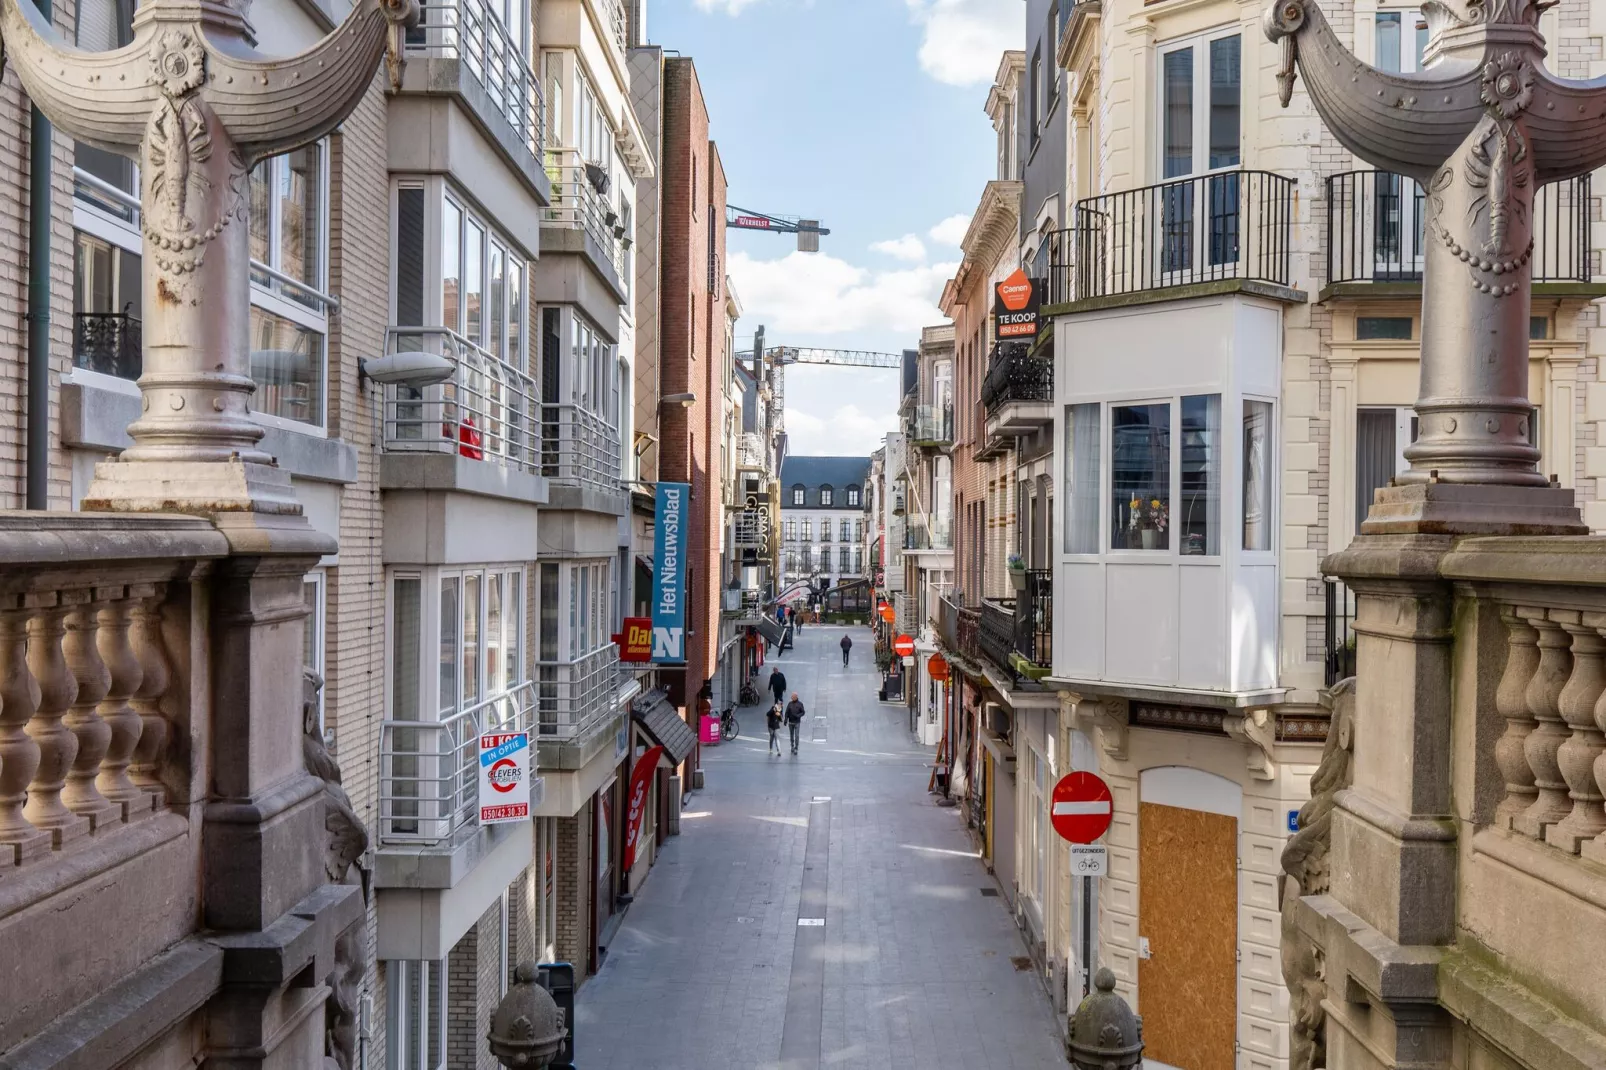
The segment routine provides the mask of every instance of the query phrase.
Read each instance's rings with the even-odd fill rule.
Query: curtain
[[[1396,414],[1393,409],[1361,409],[1357,413],[1355,467],[1356,481],[1355,514],[1357,528],[1364,521],[1376,490],[1386,485],[1397,473]]]

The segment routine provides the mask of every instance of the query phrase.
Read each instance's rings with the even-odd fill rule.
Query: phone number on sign
[[[528,817],[528,806],[523,804],[495,807],[482,807],[480,813],[480,821],[486,821],[525,817]]]

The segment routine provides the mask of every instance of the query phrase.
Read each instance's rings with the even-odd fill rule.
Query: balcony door
[[[1205,35],[1162,47],[1160,57],[1161,185],[1153,203],[1145,206],[1150,226],[1157,228],[1152,245],[1160,277],[1167,285],[1231,274],[1239,259],[1242,227],[1240,163],[1241,41],[1237,32]]]
[[[1408,177],[1385,172],[1376,172],[1373,199],[1373,276],[1376,281],[1414,281],[1421,279],[1424,229],[1424,195],[1419,183]],[[1420,70],[1428,38],[1427,24],[1418,12],[1389,11],[1374,14],[1374,36],[1378,69],[1395,73],[1412,73]]]

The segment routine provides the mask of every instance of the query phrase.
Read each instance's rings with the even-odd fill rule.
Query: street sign
[[[1071,872],[1073,876],[1102,877],[1106,875],[1108,866],[1107,849],[1103,844],[1072,844],[1070,850]]]
[[[531,750],[528,732],[513,733],[490,733],[479,737],[479,780],[478,789],[479,817],[481,824],[493,824],[528,819],[530,807],[530,762]]]
[[[895,612],[892,606],[886,603],[882,603],[879,607],[878,611],[882,620],[888,623],[892,623],[895,618]]]
[[[934,654],[927,660],[927,673],[932,681],[945,682],[950,678],[950,668],[948,662],[939,654]]]
[[[1064,839],[1074,844],[1091,844],[1107,831],[1113,817],[1113,797],[1106,783],[1096,775],[1085,771],[1074,771],[1061,778],[1053,790],[1051,804],[1051,821],[1057,833]]]
[[[906,635],[900,635],[894,640],[893,647],[894,652],[901,657],[910,657],[914,654],[915,648],[914,640],[910,636]]]

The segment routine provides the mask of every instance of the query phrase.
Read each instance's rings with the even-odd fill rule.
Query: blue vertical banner
[[[688,562],[690,484],[661,482],[657,485],[654,539],[655,561],[652,609],[652,662],[662,664],[683,664],[685,660],[686,599],[687,595],[686,570]]]

